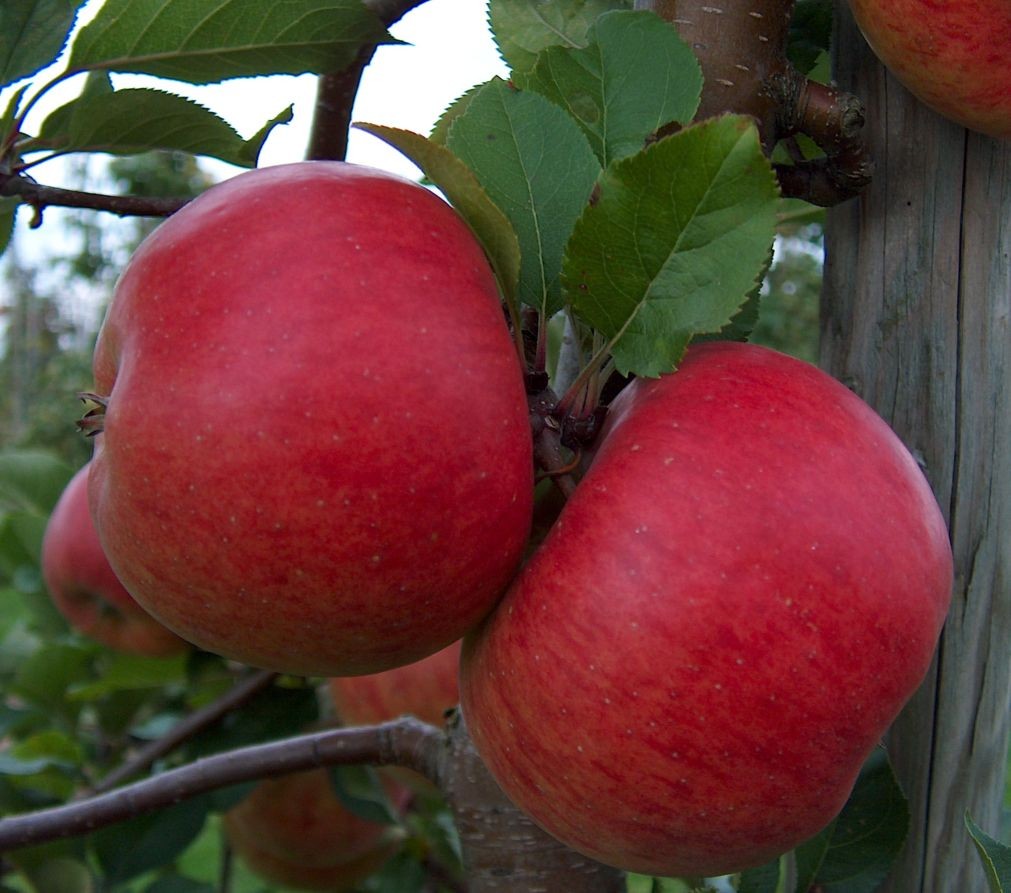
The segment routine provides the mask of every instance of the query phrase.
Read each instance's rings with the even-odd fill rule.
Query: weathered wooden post
[[[827,226],[821,357],[823,366],[877,408],[918,456],[949,519],[956,564],[955,598],[932,672],[891,732],[888,746],[913,812],[910,839],[888,885],[890,893],[958,893],[986,888],[962,820],[966,811],[991,834],[997,834],[1008,741],[1011,664],[1011,212],[1011,143],[976,135],[942,119],[912,98],[874,59],[842,2],[837,5],[836,77],[841,87],[863,97],[867,111],[866,135],[877,166],[872,184],[860,198],[831,210]]]

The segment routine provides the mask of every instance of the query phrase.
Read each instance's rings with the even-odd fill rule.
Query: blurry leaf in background
[[[821,250],[821,227],[815,226],[801,229],[796,236],[777,239],[773,263],[763,282],[758,312],[758,318],[749,340],[776,349],[812,363],[818,361],[820,296],[823,266]]]
[[[109,885],[121,882],[171,862],[180,855],[201,832],[208,813],[208,801],[206,797],[197,797],[155,812],[111,826],[92,835],[91,846]]]
[[[150,885],[144,888],[144,893],[215,893],[217,888],[212,884],[198,881],[179,875],[171,874],[161,877]]]
[[[257,695],[243,710],[231,713],[218,723],[187,743],[184,749],[188,760],[233,748],[299,734],[316,722],[319,716],[319,705],[315,689],[308,685],[297,688],[285,688],[275,685]]]
[[[186,680],[186,667],[188,655],[184,653],[169,657],[149,657],[132,654],[110,653],[100,669],[98,678],[71,685],[67,691],[68,699],[78,701],[92,701],[117,691],[137,689],[156,689],[171,685],[182,686]]]
[[[75,470],[57,456],[41,450],[0,450],[0,510],[28,510],[44,516],[48,515]]]
[[[798,0],[795,6],[791,22],[787,52],[788,58],[801,73],[810,75],[822,56],[826,56],[830,46],[834,12],[832,0]]]
[[[382,824],[397,824],[399,819],[375,769],[371,766],[359,765],[339,765],[328,768],[328,774],[332,789],[342,804],[355,815],[365,820]]]

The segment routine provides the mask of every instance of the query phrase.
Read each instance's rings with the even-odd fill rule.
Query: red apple
[[[260,782],[247,797],[225,814],[224,827],[230,845],[254,872],[272,882],[299,889],[328,891],[334,893],[351,889],[382,866],[399,848],[404,833],[397,827],[371,822],[354,815],[343,805],[332,790],[326,769],[318,769]],[[401,807],[406,801],[408,792],[388,782],[391,800]]]
[[[328,681],[330,695],[340,717],[348,725],[376,724],[404,715],[412,715],[426,722],[442,726],[446,711],[456,706],[459,700],[458,671],[461,642],[457,642],[418,662],[372,675],[333,678]]]
[[[943,3],[932,0],[849,0],[857,23],[875,54],[908,89],[934,110],[970,129],[1001,138],[1011,138],[1011,4],[1006,0],[953,0]]]
[[[88,508],[88,477],[90,465],[84,465],[73,477],[61,495],[48,521],[42,545],[41,566],[43,577],[55,606],[72,626],[83,634],[116,650],[150,656],[168,656],[186,650],[189,646],[140,607],[117,578],[104,554]]]
[[[841,810],[863,762],[928,669],[949,601],[953,565],[943,519],[917,464],[886,424],[849,390],[813,366],[758,346],[715,342],[691,348],[678,372],[655,380],[637,380],[616,399],[595,460],[544,543],[487,622],[464,641],[460,700],[477,749],[506,793],[543,828],[572,847],[604,863],[657,876],[714,876],[763,863],[815,834]]]
[[[488,612],[510,580],[522,555],[531,517],[532,448],[521,368],[502,311],[496,282],[480,246],[460,217],[440,197],[415,183],[381,171],[338,162],[306,162],[250,171],[214,187],[162,224],[139,248],[119,282],[95,351],[96,389],[108,398],[93,464],[91,499],[99,534],[117,574],[134,597],[171,628],[205,649],[254,665],[298,674],[333,676],[370,673],[419,660],[459,638]]]

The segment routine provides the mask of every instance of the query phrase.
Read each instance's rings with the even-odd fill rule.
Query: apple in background
[[[41,550],[41,570],[53,603],[75,630],[113,649],[150,656],[167,656],[187,650],[188,644],[163,626],[136,603],[114,574],[100,544],[88,507],[88,475],[90,465],[85,465],[74,475],[57,502],[47,524]]]
[[[1011,43],[1011,4],[1006,0],[953,0],[944,4],[932,0],[848,0],[856,21],[872,49],[885,66],[918,98],[936,111],[967,128],[1000,138],[1011,139],[1011,67],[1008,62]]]
[[[711,342],[690,348],[678,372],[653,380],[638,379],[615,399],[596,457],[546,540],[486,622],[464,642],[461,670],[461,707],[478,751],[507,795],[549,833],[592,858],[621,868],[661,876],[715,876],[762,864],[819,832],[843,807],[863,761],[926,674],[949,603],[953,564],[944,521],[918,465],[885,423],[852,392],[813,366],[758,346]]]
[[[319,161],[276,166],[241,174],[212,188],[163,223],[138,249],[117,285],[93,358],[97,392],[107,400],[93,461],[91,503],[102,544],[125,587],[164,624],[203,648],[251,665],[304,675],[338,676],[371,673],[416,661],[451,644],[486,615],[516,572],[530,526],[533,467],[530,429],[521,367],[504,319],[495,278],[478,242],[455,211],[431,191],[395,175],[347,163]]]
[[[343,806],[332,789],[326,769],[317,769],[261,781],[247,797],[224,815],[224,830],[230,845],[252,870],[266,880],[299,889],[338,892],[351,889],[382,866],[399,848],[404,834],[400,828],[368,821],[355,815]],[[395,806],[402,807],[410,795],[390,781],[388,791]]]
[[[461,642],[457,642],[418,662],[371,675],[333,678],[328,681],[329,693],[340,717],[347,725],[368,725],[380,723],[404,715],[412,715],[433,725],[443,726],[445,712],[458,704],[459,698],[458,677]]]

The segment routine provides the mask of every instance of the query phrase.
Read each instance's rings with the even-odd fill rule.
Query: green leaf
[[[417,857],[407,852],[397,854],[386,862],[380,871],[370,879],[369,890],[375,893],[420,893],[431,888],[428,884],[429,879],[423,866]]]
[[[693,125],[610,167],[602,174],[592,202],[578,221],[567,249],[562,276],[568,298],[577,314],[609,339],[618,372],[654,376],[673,369],[693,335],[720,331],[738,312],[764,269],[774,235],[778,188],[752,122],[732,114]]]
[[[781,874],[781,859],[777,858],[769,863],[752,869],[747,870],[741,873],[737,889],[738,893],[778,893]]]
[[[31,84],[25,84],[20,88],[13,92],[3,113],[0,117],[0,141],[3,141],[12,130],[16,119],[21,108],[21,100]],[[8,164],[10,163],[10,159],[0,159]],[[5,167],[4,170],[10,171],[11,167]]]
[[[790,26],[787,53],[789,59],[802,74],[809,74],[819,60],[821,55],[829,50],[830,46],[833,22],[833,0],[798,0],[795,6]]]
[[[10,533],[21,546],[29,557],[33,566],[30,570],[35,571],[40,560],[42,543],[47,522],[46,517],[27,511],[17,511],[9,514],[5,521]],[[14,580],[15,584],[29,590],[36,588],[38,583],[34,582],[27,586],[22,581]]]
[[[185,752],[190,760],[213,753],[297,734],[312,725],[319,717],[319,704],[314,688],[309,685],[299,688],[283,688],[275,685],[258,694],[243,710],[234,712],[186,743]]]
[[[95,646],[53,642],[46,642],[44,647],[40,648],[21,664],[11,687],[15,693],[39,705],[54,711],[64,710],[66,706],[65,695],[67,688],[91,675],[91,660]]]
[[[57,109],[43,122],[38,138],[32,141],[31,150],[43,148],[66,152],[103,152],[113,154],[137,154],[151,150],[173,150],[211,157],[243,167],[254,167],[261,147],[271,127],[291,118],[291,107],[281,114],[251,140],[247,142],[222,118],[193,100],[155,89],[136,88],[97,94],[85,94]]]
[[[516,71],[526,70],[532,67],[538,53],[550,46],[581,47],[587,44],[586,33],[600,15],[610,10],[632,8],[631,0],[553,0],[549,2],[525,0],[489,0],[489,18],[496,43],[504,60]]]
[[[778,231],[782,234],[790,235],[795,233],[801,228],[816,225],[824,225],[827,213],[825,208],[813,205],[801,199],[789,198],[783,198],[780,202],[777,214],[778,222]]]
[[[0,510],[25,510],[44,515],[49,514],[73,473],[72,469],[62,460],[50,453],[38,450],[12,450],[0,452]]]
[[[198,797],[174,805],[162,810],[114,825],[97,832],[91,837],[91,846],[109,884],[120,883],[173,861],[200,834],[208,814],[208,800],[204,797]]]
[[[484,190],[471,170],[445,147],[422,136],[405,130],[359,122],[355,126],[383,140],[400,151],[418,166],[423,172],[442,192],[475,233],[490,261],[498,279],[504,297],[512,306],[516,307],[521,258],[518,239],[510,221]]]
[[[328,768],[328,773],[333,791],[344,806],[355,815],[363,819],[382,824],[397,824],[399,819],[385,791],[377,773],[372,767],[361,765],[340,765]]]
[[[36,73],[56,59],[66,44],[78,11],[85,0],[4,0],[0,7],[0,88]]]
[[[702,74],[697,58],[672,25],[651,12],[615,11],[601,16],[587,33],[588,46],[579,50],[555,45],[541,52],[531,72],[515,76],[518,86],[537,91],[563,108],[578,122],[603,166],[641,150],[649,137],[671,122],[688,123],[695,115],[701,94]]]
[[[196,880],[177,874],[171,874],[163,876],[144,889],[144,893],[216,893],[214,885]]]
[[[59,856],[24,869],[24,873],[32,889],[38,893],[93,893],[94,887],[90,871],[82,861],[68,856]]]
[[[186,666],[188,655],[184,654],[163,658],[149,657],[123,653],[112,653],[107,664],[101,667],[97,678],[70,686],[67,692],[68,699],[74,701],[92,701],[118,691],[162,688],[173,683],[184,684],[186,679]]]
[[[772,264],[774,256],[774,249],[771,244],[766,262],[753,287],[747,295],[743,304],[727,325],[718,332],[712,335],[698,335],[695,341],[716,340],[748,341],[753,332],[760,317],[760,313],[763,282]]]
[[[98,70],[145,73],[201,85],[231,78],[275,74],[327,73],[340,70],[353,60],[363,45],[394,42],[377,17],[358,0],[288,0],[282,3],[264,3],[255,0],[107,0],[96,17],[75,38],[69,64],[71,71]]]
[[[909,825],[909,809],[882,748],[877,748],[865,764],[847,803],[837,818],[818,835],[796,849],[798,882],[796,890],[805,892],[816,888],[821,893],[874,893],[887,876],[905,840]]]
[[[13,197],[0,197],[0,257],[5,252],[10,242],[13,231],[17,209],[20,204],[20,200]]]
[[[451,103],[435,123],[429,138],[434,142],[446,146],[449,131],[453,123],[465,112],[473,98],[487,85],[479,83],[467,91]]]
[[[514,90],[498,78],[488,83],[471,99],[465,112],[453,123],[448,135],[448,148],[470,168],[489,197],[501,209],[512,224],[519,241],[521,256],[519,298],[522,303],[543,309],[545,319],[562,306],[559,278],[563,250],[575,222],[590,196],[600,167],[579,127],[560,108],[538,94]]]
[[[8,753],[0,753],[0,775],[17,776],[29,776],[39,774],[50,768],[58,768],[63,769],[67,768],[66,763],[50,757],[39,757],[28,759],[19,758]]]
[[[983,864],[987,879],[990,893],[1008,893],[1011,889],[1011,848],[986,834],[966,812],[964,819],[966,826]]]
[[[78,780],[78,769],[83,759],[82,748],[78,742],[56,729],[49,729],[38,732],[23,740],[16,742],[2,761],[2,773],[8,777],[12,785],[22,791],[31,791],[34,796],[41,796],[54,800],[64,800],[73,794]]]

